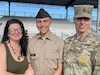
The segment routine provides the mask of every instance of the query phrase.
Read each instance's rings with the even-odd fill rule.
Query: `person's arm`
[[[27,57],[29,64],[29,65],[33,70],[34,71],[33,67],[32,66],[31,58],[30,57],[30,52],[29,47],[28,45],[27,52]],[[34,73],[35,75],[35,72]]]
[[[58,46],[57,44],[59,52],[58,53],[59,57],[58,62],[58,64],[57,67],[58,65],[57,70],[52,74],[55,75],[62,75],[62,71],[63,63],[63,56],[62,58],[63,54],[64,41],[59,39],[57,42]]]
[[[30,67],[28,67],[28,68],[25,72],[24,74],[16,74],[9,72],[7,72],[6,57],[6,52],[4,44],[0,44],[0,75],[34,75],[34,72],[32,68]]]
[[[59,64],[57,70],[52,74],[55,75],[62,75],[62,64]]]
[[[91,64],[92,62],[92,74],[90,75],[100,75],[100,49],[98,49],[94,56],[94,60],[92,56]]]

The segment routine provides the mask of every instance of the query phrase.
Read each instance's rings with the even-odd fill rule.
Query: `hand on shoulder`
[[[32,37],[37,38],[39,37],[39,33],[36,34]]]

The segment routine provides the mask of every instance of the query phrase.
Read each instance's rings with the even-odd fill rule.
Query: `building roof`
[[[87,5],[94,5],[95,8],[99,7],[98,6],[98,0],[0,0],[1,1],[15,2],[28,3],[42,4],[54,5],[65,6],[66,6],[66,9],[68,6],[72,6],[76,4]]]

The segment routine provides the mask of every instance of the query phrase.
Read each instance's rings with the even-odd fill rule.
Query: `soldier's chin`
[[[80,33],[84,33],[86,31],[81,31],[83,30],[79,31]]]
[[[46,31],[41,31],[42,34],[46,34]]]

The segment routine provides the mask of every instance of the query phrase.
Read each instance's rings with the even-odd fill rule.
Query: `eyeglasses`
[[[13,34],[17,31],[19,33],[23,32],[22,31],[22,28],[18,28],[16,29],[9,29],[9,32]]]

